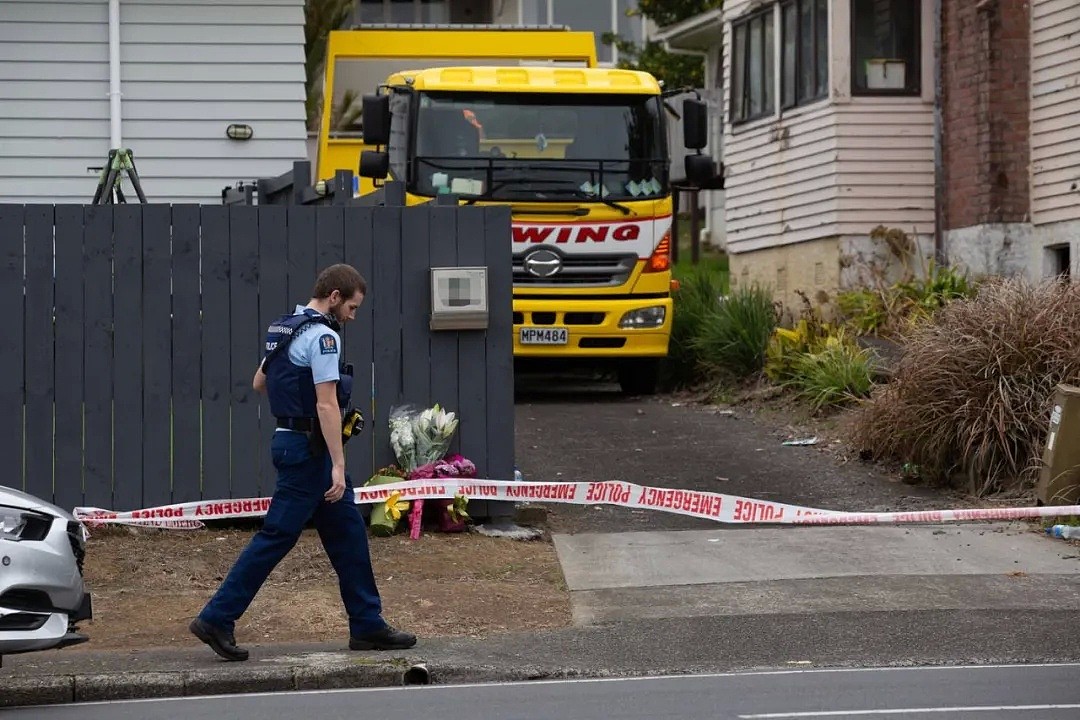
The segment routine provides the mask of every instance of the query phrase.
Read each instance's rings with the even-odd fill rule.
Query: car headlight
[[[5,506],[0,506],[0,538],[12,540],[42,540],[47,534],[52,521],[49,517],[33,512]]]
[[[621,318],[619,322],[619,328],[654,328],[663,325],[666,315],[666,310],[664,306],[653,306],[627,312]]]
[[[25,513],[9,508],[0,507],[0,537],[12,539],[19,539],[27,524]]]

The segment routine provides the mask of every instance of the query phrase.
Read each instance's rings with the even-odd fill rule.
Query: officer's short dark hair
[[[312,297],[319,299],[324,299],[330,296],[334,290],[338,290],[344,298],[352,298],[358,290],[361,294],[367,295],[367,288],[366,281],[355,268],[350,265],[341,263],[329,266],[320,273],[316,280]]]

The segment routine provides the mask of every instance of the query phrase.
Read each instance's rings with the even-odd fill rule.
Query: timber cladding
[[[5,341],[0,344],[0,456],[6,460],[3,483],[70,509],[78,504],[122,511],[174,502],[270,496],[276,478],[267,447],[275,425],[266,398],[251,390],[251,379],[261,357],[266,327],[275,317],[308,301],[318,269],[339,261],[355,265],[368,281],[369,295],[343,334],[345,360],[355,367],[353,402],[366,416],[367,428],[346,446],[347,466],[354,485],[363,484],[376,468],[394,462],[387,421],[392,408],[405,402],[427,407],[436,401],[461,418],[452,449],[475,461],[480,477],[512,479],[514,434],[510,215],[508,208],[419,205],[414,207],[143,205],[6,205],[0,205],[0,301],[9,312]],[[489,326],[486,330],[430,332],[430,266],[487,266]]]

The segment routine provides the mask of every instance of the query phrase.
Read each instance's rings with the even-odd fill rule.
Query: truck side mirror
[[[362,99],[362,110],[363,138],[366,145],[387,145],[390,138],[391,115],[388,95],[365,95]]]
[[[717,170],[715,161],[708,155],[697,154],[685,156],[684,167],[686,178],[691,181],[694,185],[700,187],[711,183],[717,175]]]
[[[683,131],[684,147],[699,150],[705,147],[708,141],[708,119],[707,106],[704,102],[694,99],[688,98],[683,101]]]
[[[385,152],[365,150],[361,152],[358,174],[362,177],[366,177],[374,179],[385,179],[389,172],[389,154]]]

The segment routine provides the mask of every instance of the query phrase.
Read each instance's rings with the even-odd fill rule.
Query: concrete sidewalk
[[[602,622],[669,617],[875,611],[988,609],[1080,609],[1080,548],[1032,532],[1030,524],[1018,523],[924,525],[771,527],[685,531],[557,535],[553,537],[573,601],[575,623],[581,626]]]

